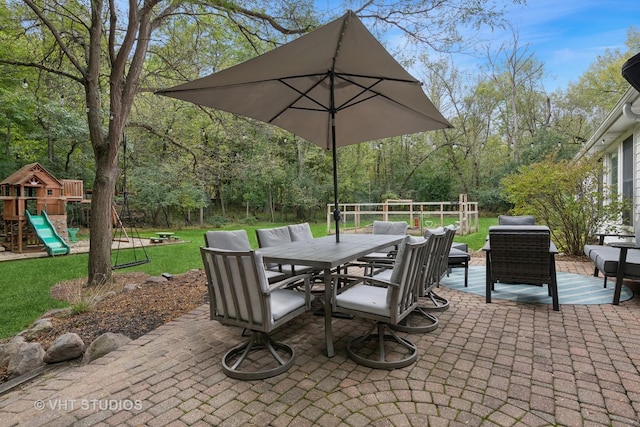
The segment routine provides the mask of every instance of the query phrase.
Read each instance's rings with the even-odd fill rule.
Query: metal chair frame
[[[373,320],[374,323],[365,334],[351,339],[347,345],[347,353],[356,363],[376,369],[393,369],[405,367],[417,361],[418,352],[417,347],[408,339],[400,336],[387,326],[396,325],[418,307],[418,293],[415,285],[422,273],[426,245],[427,241],[417,242],[406,241],[412,238],[408,237],[402,244],[404,248],[399,249],[397,270],[390,281],[380,280],[367,276],[363,276],[344,274],[332,276],[334,280],[339,279],[348,284],[340,288],[334,287],[333,304],[333,311]],[[349,292],[355,292],[356,297],[362,293],[372,292],[374,287],[385,287],[387,301],[383,311],[388,309],[388,314],[382,314],[377,306],[375,311],[367,309],[366,304],[355,307],[345,301],[343,297]],[[388,341],[396,344],[395,349],[404,349],[405,353],[401,358],[390,360],[385,346]]]
[[[311,303],[309,275],[292,277],[269,286],[260,254],[253,251],[231,251],[200,247],[207,280],[207,285],[210,301],[210,318],[224,325],[241,327],[251,332],[249,340],[234,347],[225,353],[222,358],[222,370],[229,377],[242,380],[252,380],[269,378],[284,372],[292,366],[295,356],[295,350],[289,345],[272,340],[271,332],[310,309]],[[305,281],[305,294],[284,288],[301,280]],[[263,356],[252,361],[251,356],[264,349],[275,363],[268,363]],[[261,361],[259,366],[249,366],[257,360]],[[274,312],[279,312],[279,317],[275,319]]]

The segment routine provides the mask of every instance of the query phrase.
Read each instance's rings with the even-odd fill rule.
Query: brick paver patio
[[[640,426],[640,297],[616,305],[561,305],[561,312],[554,312],[550,305],[534,305],[498,300],[486,305],[483,297],[442,288],[438,292],[451,300],[450,310],[439,313],[440,328],[427,334],[410,336],[420,349],[420,359],[410,367],[391,371],[374,370],[357,365],[346,356],[345,343],[369,324],[363,320],[334,319],[335,357],[328,359],[324,352],[323,319],[308,313],[276,335],[297,350],[296,364],[286,373],[268,380],[244,382],[227,378],[220,370],[220,357],[229,347],[242,339],[239,330],[222,326],[208,319],[208,306],[204,306],[140,338],[87,366],[60,368],[0,397],[0,426],[132,425],[169,426],[196,425],[237,426],[408,426],[551,426]],[[558,260],[558,270],[588,275],[593,271],[590,263]],[[482,258],[473,258],[473,264],[485,264]]]

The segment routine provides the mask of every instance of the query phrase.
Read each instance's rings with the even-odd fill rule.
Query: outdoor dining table
[[[298,241],[280,245],[260,248],[264,261],[271,263],[303,265],[323,270],[324,292],[325,339],[327,348],[327,357],[333,357],[335,353],[333,348],[331,305],[334,284],[331,279],[331,270],[346,264],[370,253],[378,251],[401,242],[404,236],[398,235],[348,234],[340,235],[340,242],[336,242],[335,236],[327,236],[306,241]]]

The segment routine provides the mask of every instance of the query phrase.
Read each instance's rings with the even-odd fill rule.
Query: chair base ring
[[[222,370],[228,376],[235,379],[244,380],[257,380],[269,378],[280,374],[286,371],[293,365],[295,357],[295,352],[293,348],[288,345],[275,341],[265,333],[253,331],[250,339],[243,343],[233,348],[223,355],[222,362]],[[241,368],[244,362],[251,362],[247,357],[253,352],[266,349],[270,354],[278,366],[259,370],[246,370]],[[278,350],[282,351],[285,355],[278,354]]]
[[[448,309],[450,304],[449,300],[437,294],[432,290],[425,296],[433,303],[433,307],[429,306],[427,307],[423,307],[424,310],[433,311],[444,311]]]
[[[418,307],[408,315],[402,321],[395,325],[390,324],[389,327],[393,330],[408,333],[428,333],[438,328],[439,321],[437,317],[426,310],[422,307]]]
[[[347,350],[349,357],[357,363],[375,369],[384,369],[389,370],[406,367],[412,364],[417,360],[418,350],[415,344],[408,340],[400,337],[390,330],[388,334],[383,333],[385,324],[376,324],[370,329],[368,334],[356,337],[350,340],[347,345]],[[393,342],[408,350],[408,355],[398,360],[386,360],[384,347],[385,342]],[[371,341],[378,342],[378,358],[371,358],[358,354],[358,350]],[[378,333],[372,333],[373,329],[378,327]]]

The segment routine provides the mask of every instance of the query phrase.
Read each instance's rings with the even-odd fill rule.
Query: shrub
[[[584,245],[592,240],[595,234],[606,229],[607,225],[618,223],[628,202],[619,201],[617,197],[611,197],[611,189],[603,187],[601,177],[603,172],[601,166],[595,159],[585,158],[575,161],[564,160],[556,161],[550,157],[539,163],[520,167],[517,173],[506,177],[502,181],[503,197],[514,205],[510,213],[517,215],[535,215],[537,223],[545,224],[550,227],[554,241],[562,251],[574,255],[582,255]]]

